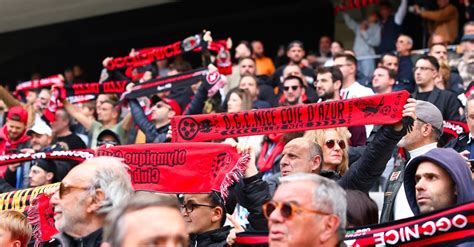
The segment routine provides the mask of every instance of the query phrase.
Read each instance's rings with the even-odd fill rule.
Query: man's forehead
[[[193,200],[194,201],[200,201],[209,200],[209,195],[207,194],[185,194],[184,196],[184,200],[187,201]]]
[[[301,204],[307,202],[311,202],[314,189],[315,189],[315,184],[310,181],[301,180],[303,181],[298,181],[284,182],[279,185],[275,193],[273,200],[283,202],[288,202],[292,201],[297,202]]]

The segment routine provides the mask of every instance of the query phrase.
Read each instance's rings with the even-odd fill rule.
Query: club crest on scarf
[[[180,121],[178,130],[183,139],[190,140],[194,138],[199,132],[207,133],[211,131],[212,129],[212,124],[210,120],[206,119],[199,122],[190,117],[188,118],[183,118],[181,122]]]
[[[214,159],[211,166],[212,168],[212,174],[214,178],[216,178],[220,169],[230,164],[230,163],[232,159],[229,153],[225,152],[221,152],[223,153],[219,153]]]

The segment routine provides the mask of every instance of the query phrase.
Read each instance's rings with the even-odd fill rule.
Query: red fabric
[[[260,172],[265,172],[271,169],[276,158],[282,151],[286,143],[285,143],[281,140],[283,136],[283,134],[269,134],[268,137],[273,143],[276,143],[275,147],[272,150],[270,155],[265,159],[265,157],[269,147],[269,142],[267,141],[264,142],[261,149],[258,160],[258,167]]]
[[[17,149],[18,145],[22,143],[24,143],[30,140],[30,136],[26,135],[26,129],[19,138],[15,140],[10,140],[7,129],[7,125],[4,125],[1,130],[0,133],[0,154],[4,154],[9,152],[8,151],[13,149]]]
[[[54,220],[54,211],[52,206],[50,203],[50,197],[43,193],[34,198],[28,210],[28,222],[32,225],[33,231],[32,237],[35,241],[35,247],[40,245],[40,243],[48,241],[56,234],[59,232],[55,227]]]
[[[19,120],[15,120],[23,123],[26,124],[28,120],[28,114],[27,110],[20,106],[15,106],[10,108],[7,115],[7,119],[11,119],[16,118]]]
[[[382,245],[405,246],[422,246],[436,244],[440,246],[453,246],[465,242],[469,242],[474,240],[474,206],[474,202],[470,202],[465,204],[456,206],[451,208],[418,216],[377,225],[366,226],[355,229],[348,229],[345,238],[345,244],[348,246],[363,246]]]
[[[207,114],[187,116],[176,116],[171,121],[173,142],[194,142],[245,136],[275,133],[283,133],[346,126],[353,126],[369,124],[392,124],[398,122],[402,117],[403,106],[410,94],[406,91],[358,98],[302,105],[246,111],[235,113],[229,113]]]
[[[119,146],[107,148],[102,147],[97,150],[97,156],[112,156],[119,157],[124,159],[125,164],[129,165],[132,182],[135,190],[140,190],[155,191],[167,193],[208,193],[214,190],[220,191],[225,197],[227,188],[237,179],[239,174],[244,170],[248,161],[248,157],[237,154],[236,149],[227,144],[207,143],[194,143],[190,144],[176,143],[168,143],[166,144],[152,144],[130,145]]]

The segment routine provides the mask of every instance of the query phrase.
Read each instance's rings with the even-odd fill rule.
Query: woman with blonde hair
[[[321,175],[325,175],[325,173],[337,173],[333,176],[343,176],[348,169],[349,158],[348,154],[348,150],[349,146],[348,141],[350,138],[350,133],[346,127],[340,127],[338,128],[322,129],[307,131],[304,136],[304,137],[314,141],[320,145],[322,149],[323,157]]]

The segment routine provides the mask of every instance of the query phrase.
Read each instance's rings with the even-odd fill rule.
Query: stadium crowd
[[[155,191],[136,190],[124,159],[102,156],[82,161],[43,159],[28,160],[1,166],[0,193],[4,193],[58,183],[58,187],[48,194],[54,213],[54,225],[58,232],[51,240],[43,242],[41,246],[223,246],[241,244],[238,236],[253,235],[266,236],[270,246],[339,246],[344,244],[346,229],[408,219],[474,201],[474,96],[471,92],[474,73],[474,22],[468,20],[458,34],[459,12],[446,0],[437,0],[438,9],[426,10],[417,5],[408,7],[407,0],[401,0],[397,9],[387,1],[380,1],[376,12],[368,14],[365,20],[357,22],[343,12],[344,23],[355,33],[354,49],[343,48],[342,43],[327,36],[320,37],[318,51],[308,53],[302,41],[292,41],[274,58],[266,57],[263,41],[239,41],[232,50],[232,73],[226,76],[226,84],[211,88],[202,80],[189,86],[162,91],[149,95],[126,99],[115,93],[99,94],[88,100],[72,101],[70,97],[60,97],[60,88],[84,84],[79,66],[66,70],[58,77],[63,86],[32,87],[14,92],[0,85],[0,111],[1,115],[0,154],[4,157],[14,154],[93,149],[150,143],[172,143],[171,121],[178,116],[193,116],[199,114],[234,113],[354,99],[406,90],[412,96],[402,103],[401,117],[393,123],[321,128],[312,130],[233,137],[212,141],[230,145],[238,153],[249,157],[242,174],[225,197],[220,191],[201,193],[159,193]],[[105,58],[99,82],[127,80],[123,94],[131,93],[138,86],[159,79],[182,74],[197,68],[179,56],[124,70],[108,66],[115,58]],[[13,210],[2,210],[0,214],[0,246],[27,246],[34,231],[26,216]],[[413,52],[413,39],[403,32],[403,20],[407,14],[415,14],[430,22],[429,50]],[[447,125],[465,126],[461,134],[447,131]],[[382,192],[379,203],[370,196]],[[474,243],[471,233],[463,246]],[[456,51],[451,47],[459,38],[460,42]],[[139,52],[132,50],[129,57],[140,56]],[[211,54],[214,64],[220,55]],[[41,80],[36,74],[31,83]],[[381,55],[378,60],[370,56]]]

